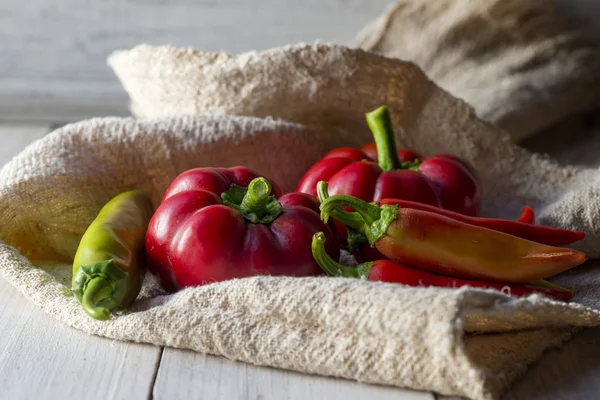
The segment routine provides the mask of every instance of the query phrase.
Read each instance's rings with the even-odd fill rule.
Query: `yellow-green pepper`
[[[134,190],[122,193],[111,199],[102,209],[83,235],[74,258],[73,265],[72,291],[88,315],[96,319],[103,320],[110,319],[110,311],[118,306],[129,307],[139,294],[145,271],[145,259],[144,242],[148,224],[154,211],[150,198],[142,191]]]

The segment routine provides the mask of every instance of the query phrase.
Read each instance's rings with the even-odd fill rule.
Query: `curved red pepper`
[[[547,278],[575,267],[585,262],[587,258],[584,253],[571,249],[545,245],[502,232],[480,227],[427,211],[407,208],[400,208],[396,205],[384,205],[378,206],[347,195],[334,195],[324,200],[320,206],[322,217],[326,222],[329,216],[352,228],[366,237],[370,245],[376,247],[379,252],[392,261],[423,270],[444,275],[495,282],[524,283]],[[357,211],[351,213],[341,210],[344,205]]]
[[[384,205],[397,205],[403,208],[421,210],[445,216],[461,222],[505,233],[539,243],[554,246],[564,246],[576,242],[585,238],[585,233],[580,231],[574,231],[537,225],[533,224],[535,216],[533,209],[527,206],[523,208],[521,217],[516,221],[494,218],[472,217],[420,203],[397,199],[382,199],[374,203],[379,206]],[[366,237],[351,229],[348,232],[347,247],[358,262],[362,262],[378,260],[386,258],[376,248],[369,246]],[[329,197],[327,182],[319,182],[317,191],[319,200],[322,202]]]
[[[316,197],[317,193],[316,185],[320,181],[328,181],[330,193],[351,195],[367,202],[384,198],[394,198],[418,202],[451,210],[467,215],[477,215],[480,207],[481,199],[481,192],[479,180],[473,168],[465,161],[455,156],[445,154],[422,158],[416,153],[409,149],[396,150],[390,116],[387,107],[383,106],[376,110],[365,115],[376,142],[364,146],[360,149],[346,148],[335,149],[329,152],[316,164],[308,170],[299,183],[296,191],[310,194]]]
[[[313,236],[312,251],[315,259],[326,273],[331,276],[338,276],[401,284],[416,287],[431,287],[454,288],[468,286],[476,288],[493,289],[512,296],[519,297],[527,296],[536,293],[541,294],[560,301],[569,301],[575,295],[571,290],[540,281],[546,286],[538,286],[532,283],[524,284],[507,284],[463,279],[435,274],[407,267],[388,260],[380,260],[364,263],[354,267],[343,266],[329,257],[325,251],[326,238],[322,233],[318,233]]]
[[[184,172],[172,182],[150,222],[145,243],[149,269],[159,277],[162,287],[169,291],[231,279],[262,275],[310,276],[323,273],[312,257],[310,249],[313,234],[321,231],[326,232],[327,240],[331,242],[326,251],[334,258],[339,258],[339,249],[334,224],[325,224],[319,219],[319,205],[317,200],[306,194],[292,193],[281,196],[281,191],[278,186],[244,167],[229,168],[198,168]]]

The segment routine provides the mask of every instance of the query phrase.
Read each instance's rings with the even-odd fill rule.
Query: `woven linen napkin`
[[[363,49],[415,62],[439,85],[454,95],[472,104],[480,117],[507,130],[516,141],[541,132],[565,118],[600,108],[600,44],[579,27],[568,21],[554,0],[436,0],[401,0],[393,3],[374,21],[369,24],[358,34],[354,44]]]

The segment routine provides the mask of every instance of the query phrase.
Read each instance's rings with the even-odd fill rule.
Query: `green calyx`
[[[271,193],[272,188],[269,182],[265,178],[259,177],[252,180],[247,188],[232,184],[229,190],[221,194],[224,204],[237,210],[250,222],[255,223],[267,224],[273,221],[283,212],[283,208],[277,199]]]
[[[396,205],[386,205],[378,206],[351,196],[343,195],[335,195],[322,200],[320,207],[322,219],[327,222],[330,217],[364,235],[373,248],[375,242],[385,235],[390,224],[396,219],[399,207]],[[356,212],[346,212],[340,208],[344,206],[350,207]]]
[[[330,276],[345,277],[368,279],[368,278],[373,262],[362,263],[355,267],[349,267],[340,264],[331,258],[327,253],[325,247],[326,238],[323,232],[319,232],[313,235],[312,244],[312,251],[313,257],[317,263],[326,274]]]
[[[75,278],[72,290],[76,298],[80,303],[86,313],[95,319],[102,320],[110,319],[110,311],[119,305],[125,296],[126,289],[127,273],[118,268],[113,259],[82,266],[81,266]]]

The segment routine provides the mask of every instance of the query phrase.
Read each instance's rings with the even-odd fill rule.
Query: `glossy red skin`
[[[465,215],[474,216],[478,215],[481,202],[481,192],[478,174],[468,162],[454,155],[448,154],[441,154],[424,158],[419,154],[410,149],[403,148],[397,151],[400,162],[410,162],[421,160],[418,168],[420,173],[426,176],[436,189],[436,193],[439,197],[442,208],[454,211]],[[371,159],[377,161],[377,151],[376,146],[373,142],[359,148]],[[394,196],[381,196],[390,198]]]
[[[421,160],[417,171],[407,170],[384,171],[376,164],[377,152],[375,143],[369,143],[359,149],[341,148],[330,151],[303,176],[296,191],[317,196],[316,188],[318,181],[327,181],[329,194],[347,194],[365,201],[376,201],[382,198],[393,198],[418,202],[454,211],[467,215],[476,216],[480,208],[481,198],[480,184],[473,167],[458,157],[446,154],[423,158],[417,152],[404,148],[397,151],[400,162],[409,162]]]
[[[481,202],[481,195],[480,186],[475,178],[464,164],[456,161],[445,156],[424,157],[419,166],[419,172],[423,174],[433,184],[440,199],[442,208],[454,211],[465,215],[474,216],[478,215]]]
[[[347,194],[369,202],[385,197],[391,197],[420,202],[440,207],[440,202],[434,188],[423,175],[415,171],[405,170],[384,171],[372,160],[368,156],[357,149],[341,148],[329,152],[305,174],[298,186],[297,191],[317,197],[316,186],[319,181],[328,181],[328,194]]]
[[[171,292],[190,286],[197,286],[237,278],[243,278],[258,275],[289,276],[304,276],[321,275],[322,271],[312,257],[311,248],[312,236],[318,232],[324,232],[329,243],[325,250],[334,259],[339,258],[339,247],[334,225],[330,223],[326,225],[320,220],[318,201],[309,195],[298,193],[292,193],[282,196],[279,187],[271,180],[272,192],[285,210],[270,224],[254,224],[249,222],[236,210],[223,204],[220,195],[234,184],[247,187],[250,181],[259,175],[244,167],[229,168],[200,168],[187,171],[177,177],[172,183],[150,222],[146,238],[146,252],[149,269],[158,276],[164,289]]]
[[[397,155],[400,162],[412,162],[423,157],[420,154],[410,149],[402,148],[397,151]],[[372,160],[377,161],[378,157],[375,141],[367,144],[360,147],[360,150]]]
[[[555,288],[547,288],[524,284],[506,284],[472,280],[462,279],[434,274],[407,267],[388,260],[380,260],[374,262],[369,272],[368,280],[402,284],[415,287],[431,287],[454,288],[466,286],[477,288],[490,289],[494,289],[509,295],[517,297],[521,297],[537,293],[542,294],[560,301],[568,301],[573,298],[573,294],[570,290]]]

